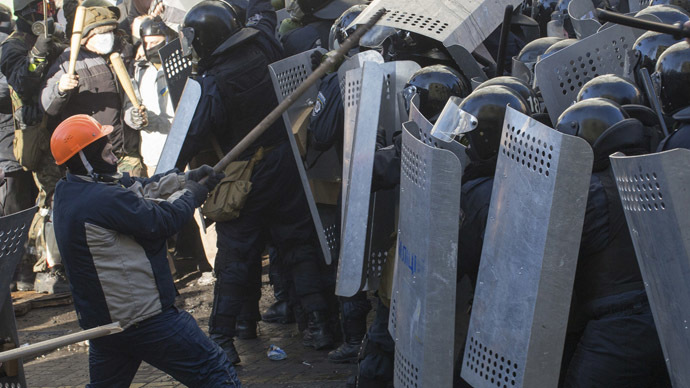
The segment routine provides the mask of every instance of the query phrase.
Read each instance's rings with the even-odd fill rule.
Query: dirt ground
[[[327,351],[317,351],[303,346],[295,324],[284,325],[259,322],[259,339],[235,341],[243,363],[236,369],[245,387],[344,387],[348,376],[356,370],[355,365],[330,364],[326,359]],[[82,343],[68,346],[38,357],[23,361],[28,387],[83,387],[88,381],[88,346]],[[23,316],[17,318],[20,344],[33,343],[80,331],[74,308],[70,305],[33,309]],[[193,315],[203,330],[207,331],[212,304],[213,285],[199,285],[200,274],[197,272],[187,276],[177,283],[180,295],[176,304]],[[169,376],[146,364],[142,364],[131,387],[165,387],[182,386]],[[270,361],[265,354],[270,344],[280,346],[289,357],[282,361]],[[274,301],[271,286],[267,284],[267,275],[264,282],[260,304],[262,312]]]

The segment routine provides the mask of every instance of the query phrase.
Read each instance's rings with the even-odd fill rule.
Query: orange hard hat
[[[58,165],[62,165],[73,156],[90,144],[112,132],[113,127],[108,125],[102,125],[92,117],[84,114],[78,114],[70,117],[61,122],[54,131],[51,138],[50,145],[51,151]]]

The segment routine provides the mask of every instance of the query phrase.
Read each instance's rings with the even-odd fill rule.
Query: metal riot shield
[[[362,69],[362,75],[359,87],[359,102],[357,110],[352,152],[352,165],[348,173],[349,186],[343,189],[343,201],[346,207],[343,213],[342,246],[338,267],[336,287],[336,294],[342,296],[351,296],[361,290],[364,283],[364,262],[366,255],[367,231],[374,152],[383,92],[384,72],[380,65],[373,63],[365,63]],[[354,162],[358,162],[356,174],[351,174],[355,169]],[[356,71],[348,71],[348,76]],[[361,85],[367,85],[366,89]]]
[[[338,70],[338,77],[344,108],[344,121],[342,175],[342,196],[346,195],[349,182],[349,175],[352,147],[354,135],[354,129],[359,102],[362,72],[361,68],[365,62],[384,63],[384,59],[379,52],[372,50],[368,50],[352,57],[343,63]],[[345,200],[344,196],[341,201],[342,205],[341,214],[345,212]],[[341,231],[343,221],[341,217]]]
[[[19,347],[19,341],[10,290],[10,284],[16,267],[23,255],[31,223],[38,207],[35,207],[0,218],[0,338],[8,339],[15,347]],[[23,367],[22,358],[15,361],[7,361],[7,367],[3,366],[6,372],[12,368],[16,373],[4,373],[0,379],[0,387],[27,387]]]
[[[583,39],[596,33],[602,25],[598,20],[595,13],[595,8],[592,0],[572,0],[568,5],[568,13],[577,37],[579,39]]]
[[[171,127],[156,167],[155,174],[162,173],[175,168],[178,158],[191,123],[195,113],[198,102],[201,96],[201,87],[199,83],[191,78],[187,79],[182,95],[180,99],[181,103],[175,113]]]
[[[371,181],[378,128],[384,129],[388,144],[391,143],[393,132],[401,126],[399,96],[404,86],[413,73],[420,69],[419,65],[411,61],[397,61],[383,64],[365,63],[364,69],[378,67],[382,74],[381,83],[382,91],[372,91],[371,96],[363,94],[367,89],[362,89],[354,130],[353,145],[351,150],[344,149],[344,154],[349,153],[351,161],[349,171],[343,171],[349,181],[343,191],[343,199],[344,207],[342,237],[343,245],[339,268],[358,268],[353,272],[339,271],[336,294],[343,296],[350,296],[362,289],[377,289],[383,266],[388,256],[390,236],[394,231],[396,192],[392,190],[384,190],[371,194]],[[370,107],[364,107],[365,99],[374,98],[379,97],[378,111],[369,111]],[[363,74],[361,84],[368,86]],[[376,84],[372,82],[371,89],[377,89]],[[360,282],[366,278],[366,285]],[[354,286],[359,282],[358,289]]]
[[[552,122],[556,123],[561,113],[576,101],[577,95],[582,86],[594,77],[605,74],[623,75],[627,51],[631,49],[636,39],[632,28],[620,25],[616,25],[593,35],[557,52],[542,60],[538,61],[535,67],[535,84],[540,91]]]
[[[471,54],[464,47],[457,45],[454,45],[447,47],[449,53],[464,75],[469,79],[476,79],[480,82],[486,81],[488,78],[480,66]]]
[[[311,111],[317,95],[320,84],[316,83],[305,92],[283,115],[284,121],[295,160],[297,164],[304,190],[324,257],[325,263],[330,264],[333,255],[337,254],[339,248],[336,206],[341,176],[340,164],[335,148],[331,148],[324,152],[307,149],[306,133]],[[311,56],[314,51],[326,52],[322,49],[314,49],[287,58],[269,65],[269,69],[275,92],[280,103],[289,95],[312,73]]]
[[[416,33],[441,42],[447,47],[458,45],[464,47],[467,51],[472,52],[502,23],[504,10],[507,5],[518,6],[522,2],[518,0],[499,0],[495,1],[471,0],[466,1],[446,0],[374,0],[355,20],[352,24],[363,24],[373,16],[380,8],[385,8],[386,12],[377,25],[388,26]]]
[[[417,139],[414,134],[421,131],[414,121],[403,123],[401,167],[400,212],[398,227],[398,240],[390,318],[394,326],[390,328],[395,342],[394,386],[399,387],[452,387],[453,376],[456,280],[457,272],[457,243],[460,213],[460,194],[463,166],[455,153],[445,149],[433,147]]]
[[[688,197],[690,190],[690,174],[686,171],[690,160],[690,151],[685,149],[676,149],[648,155],[627,157],[619,152],[610,157],[623,207],[649,300],[673,387],[686,387],[690,386],[690,338],[688,331],[690,316],[690,284],[687,279],[690,273],[690,208]]]
[[[557,387],[575,272],[585,211],[593,157],[591,148],[583,139],[562,134],[508,107],[506,112],[480,263],[461,375],[472,387]]]
[[[187,78],[191,77],[192,71],[192,64],[190,60],[182,56],[181,51],[181,47],[179,39],[175,39],[160,49],[159,52],[169,94],[174,108],[176,109],[185,86]]]

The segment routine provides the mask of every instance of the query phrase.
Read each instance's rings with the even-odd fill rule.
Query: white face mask
[[[90,38],[88,42],[89,49],[95,53],[103,55],[111,53],[113,49],[115,38],[113,31],[107,33],[97,34]]]

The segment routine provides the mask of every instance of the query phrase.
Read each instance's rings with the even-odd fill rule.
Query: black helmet
[[[403,92],[406,101],[410,101],[415,94],[419,95],[419,105],[420,111],[429,121],[434,122],[443,109],[448,99],[452,96],[465,97],[470,93],[471,89],[467,80],[462,74],[447,66],[441,65],[431,65],[423,68],[415,72],[408,81]]]
[[[551,45],[538,59],[541,60],[546,58],[561,50],[579,41],[576,39],[563,39]]]
[[[160,49],[166,45],[169,42],[174,39],[174,35],[172,31],[162,20],[159,16],[154,17],[148,17],[143,20],[140,26],[140,35],[147,60],[153,63],[160,63],[161,59],[158,54]],[[144,38],[150,36],[162,36],[166,39],[156,46],[150,48],[146,48],[146,43]]]
[[[680,23],[682,24],[690,20],[690,15],[683,8],[673,5],[652,5],[654,6],[649,6],[639,11],[635,16],[638,17],[646,15],[653,15],[660,19],[662,23],[671,24]]]
[[[534,66],[538,59],[550,46],[559,41],[563,40],[562,38],[554,37],[543,37],[533,41],[524,46],[517,56],[513,58],[513,62],[512,75],[517,77],[529,83],[532,83],[532,75],[534,70]]]
[[[386,62],[400,60],[412,60],[418,63],[421,67],[440,63],[449,64],[453,63],[452,59],[447,53],[441,42],[420,34],[388,26],[375,25],[363,35],[359,42],[360,50],[372,49],[380,52]]]
[[[679,7],[683,9],[687,12],[690,12],[690,1],[688,0],[652,0],[649,5],[649,6],[660,5],[671,5]]]
[[[652,31],[647,31],[638,38],[633,46],[632,50],[640,54],[640,66],[647,69],[650,73],[654,72],[658,58],[666,49],[680,41],[676,39],[671,35],[661,33]]]
[[[297,3],[302,12],[306,15],[312,15],[317,18],[327,20],[333,20],[340,16],[349,8],[353,6],[365,2],[362,0],[296,0]]]
[[[477,89],[463,100],[459,108],[477,118],[478,123],[477,127],[466,135],[469,141],[468,154],[472,160],[489,160],[498,153],[506,108],[508,106],[524,114],[528,114],[529,110],[526,103],[519,94],[505,86],[493,85]]]
[[[659,79],[660,86],[659,95],[664,113],[668,115],[672,115],[681,109],[690,105],[690,44],[684,41],[682,41],[668,48],[659,58],[656,68],[656,75]]]
[[[537,8],[532,11],[532,15],[538,23],[542,36],[546,36],[548,29],[548,23],[554,20],[562,20],[564,29],[568,34],[570,36],[575,36],[574,30],[568,14],[568,6],[571,0],[533,0],[533,6]]]
[[[14,15],[30,23],[43,20],[44,18],[44,4],[42,0],[14,0],[13,3]],[[47,17],[51,18],[56,16],[57,9],[54,0],[46,0]]]
[[[243,25],[237,14],[237,10],[228,3],[221,0],[204,0],[192,7],[187,13],[180,28],[180,40],[185,57],[191,53],[192,46],[199,58],[203,59],[211,56],[216,48],[243,27]]]
[[[610,100],[602,98],[593,98],[578,102],[566,109],[559,117],[555,129],[566,134],[580,137],[584,139],[592,146],[602,133],[615,124],[623,120],[629,118],[624,110],[617,104]]]
[[[9,7],[3,4],[0,4],[0,33],[10,34],[14,29],[14,20],[12,12]]]
[[[615,102],[620,105],[626,105],[631,104],[640,105],[644,105],[644,98],[638,87],[632,82],[619,76],[612,74],[607,74],[598,76],[584,84],[580,90],[577,97],[577,101],[580,101],[593,98],[605,98]]]
[[[329,50],[336,50],[339,46],[343,44],[348,37],[350,35],[355,31],[355,26],[348,28],[356,18],[368,5],[360,4],[351,7],[336,19],[330,30],[328,46]]]
[[[477,90],[486,87],[495,85],[508,87],[519,94],[524,100],[526,102],[529,109],[529,114],[540,113],[540,108],[538,98],[536,92],[524,81],[516,77],[508,76],[501,76],[499,77],[495,77],[484,82],[474,89]]]

